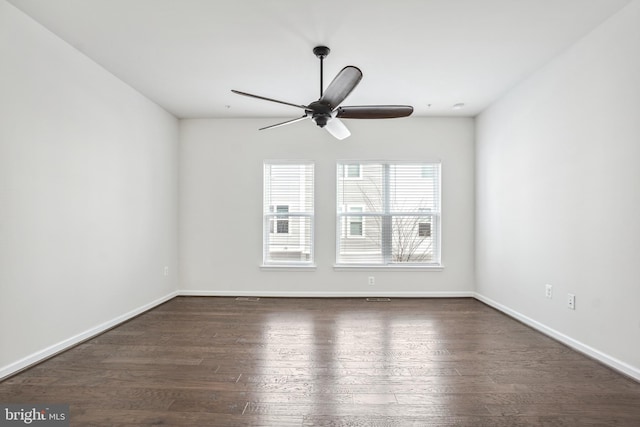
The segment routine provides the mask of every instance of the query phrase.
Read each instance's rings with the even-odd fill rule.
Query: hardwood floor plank
[[[504,405],[489,404],[485,406],[492,415],[497,415],[502,416],[506,415],[531,416],[552,412],[558,412],[564,415],[580,416],[585,417],[596,417],[602,414],[613,414],[612,419],[618,420],[635,421],[640,420],[640,407],[633,405],[623,405],[612,402],[593,402],[587,407],[573,403],[568,404],[564,402],[555,401],[557,402],[537,403],[524,403]]]
[[[354,298],[336,299],[262,298],[257,302],[218,297],[178,297],[142,315],[0,383],[0,403],[60,402],[70,404],[71,425],[114,426],[170,425],[177,426],[477,426],[640,426],[640,384],[619,374],[473,299],[398,299],[373,303]]]
[[[606,417],[602,417],[546,416],[522,417],[513,416],[493,417],[474,416],[429,416],[416,418],[412,417],[400,417],[342,416],[305,416],[302,426],[341,427],[373,427],[377,426],[392,427],[597,427],[610,427],[614,426],[625,427],[638,427],[634,424]]]

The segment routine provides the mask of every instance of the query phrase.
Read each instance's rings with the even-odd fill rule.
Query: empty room
[[[0,425],[355,426],[640,426],[640,109],[640,0],[370,0],[307,2],[288,0],[0,0]]]

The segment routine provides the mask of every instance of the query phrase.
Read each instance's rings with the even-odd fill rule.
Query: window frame
[[[263,165],[262,176],[263,180],[262,191],[262,219],[263,225],[262,258],[261,269],[270,270],[315,270],[315,200],[315,162],[307,160],[264,160]],[[275,165],[306,166],[311,168],[311,211],[296,211],[292,208],[292,204],[280,198],[270,200],[266,199],[271,196],[273,186],[267,190],[267,168]],[[275,260],[269,256],[274,252],[270,252],[271,238],[283,237],[291,235],[291,221],[297,218],[309,218],[309,229],[308,260]],[[287,221],[287,233],[277,233],[278,221]],[[288,213],[277,212],[277,207],[287,205]],[[306,244],[301,247],[301,255],[306,253]],[[297,197],[302,197],[302,193],[297,193]]]
[[[441,201],[442,193],[442,165],[440,161],[396,161],[392,160],[376,161],[369,160],[363,161],[345,160],[347,161],[337,161],[336,186],[340,185],[340,180],[343,179],[347,181],[354,178],[343,177],[340,170],[341,166],[358,163],[360,167],[360,179],[364,179],[363,169],[367,165],[382,165],[385,171],[385,187],[383,192],[390,193],[388,171],[394,165],[418,165],[422,166],[418,179],[426,179],[425,172],[425,166],[436,169],[436,176],[437,181],[435,191],[437,209],[422,209],[418,212],[391,212],[391,204],[386,196],[382,196],[383,202],[383,212],[368,212],[363,215],[363,235],[364,233],[364,220],[365,216],[379,217],[381,221],[389,231],[381,233],[393,233],[392,225],[394,217],[416,217],[416,238],[423,238],[419,233],[420,223],[430,223],[429,235],[424,238],[433,238],[433,262],[392,262],[393,239],[383,237],[381,241],[381,251],[384,259],[382,263],[352,262],[345,262],[340,260],[341,248],[340,241],[345,238],[342,230],[336,234],[334,270],[369,269],[387,269],[391,270],[404,269],[411,270],[440,271],[444,269],[442,261],[442,237],[441,216],[442,206]],[[349,215],[349,212],[336,210],[336,224],[341,227],[341,218]],[[343,202],[338,199],[339,191],[336,187],[336,204]],[[351,254],[351,252],[343,250],[342,254]],[[429,221],[422,221],[424,217],[429,217]],[[349,231],[349,224],[346,220],[347,231]]]

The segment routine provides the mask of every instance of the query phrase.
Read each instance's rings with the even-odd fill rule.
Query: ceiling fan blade
[[[309,117],[306,114],[301,117],[293,119],[283,122],[264,127],[259,129],[260,130],[272,129],[278,127],[288,125],[305,119]]]
[[[395,105],[371,105],[369,106],[349,106],[339,107],[337,111],[336,117],[348,119],[374,119],[393,118],[406,117],[412,114],[413,110],[413,106]]]
[[[330,134],[339,140],[342,140],[350,136],[351,134],[347,127],[337,118],[332,118],[334,119],[330,119],[324,127]]]
[[[361,70],[354,66],[348,66],[343,68],[329,85],[320,99],[320,103],[328,104],[332,110],[339,106],[343,101],[359,83],[363,76]]]
[[[245,96],[264,100],[282,104],[291,106],[307,110],[308,108],[307,106],[290,103],[287,102],[274,99],[261,96],[235,90],[230,90],[234,93]]]

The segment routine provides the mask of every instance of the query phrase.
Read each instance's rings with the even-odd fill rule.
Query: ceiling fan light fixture
[[[330,115],[318,114],[319,115],[314,115],[313,118],[314,121],[317,125],[318,126],[322,128],[326,125],[328,121],[331,117]]]

